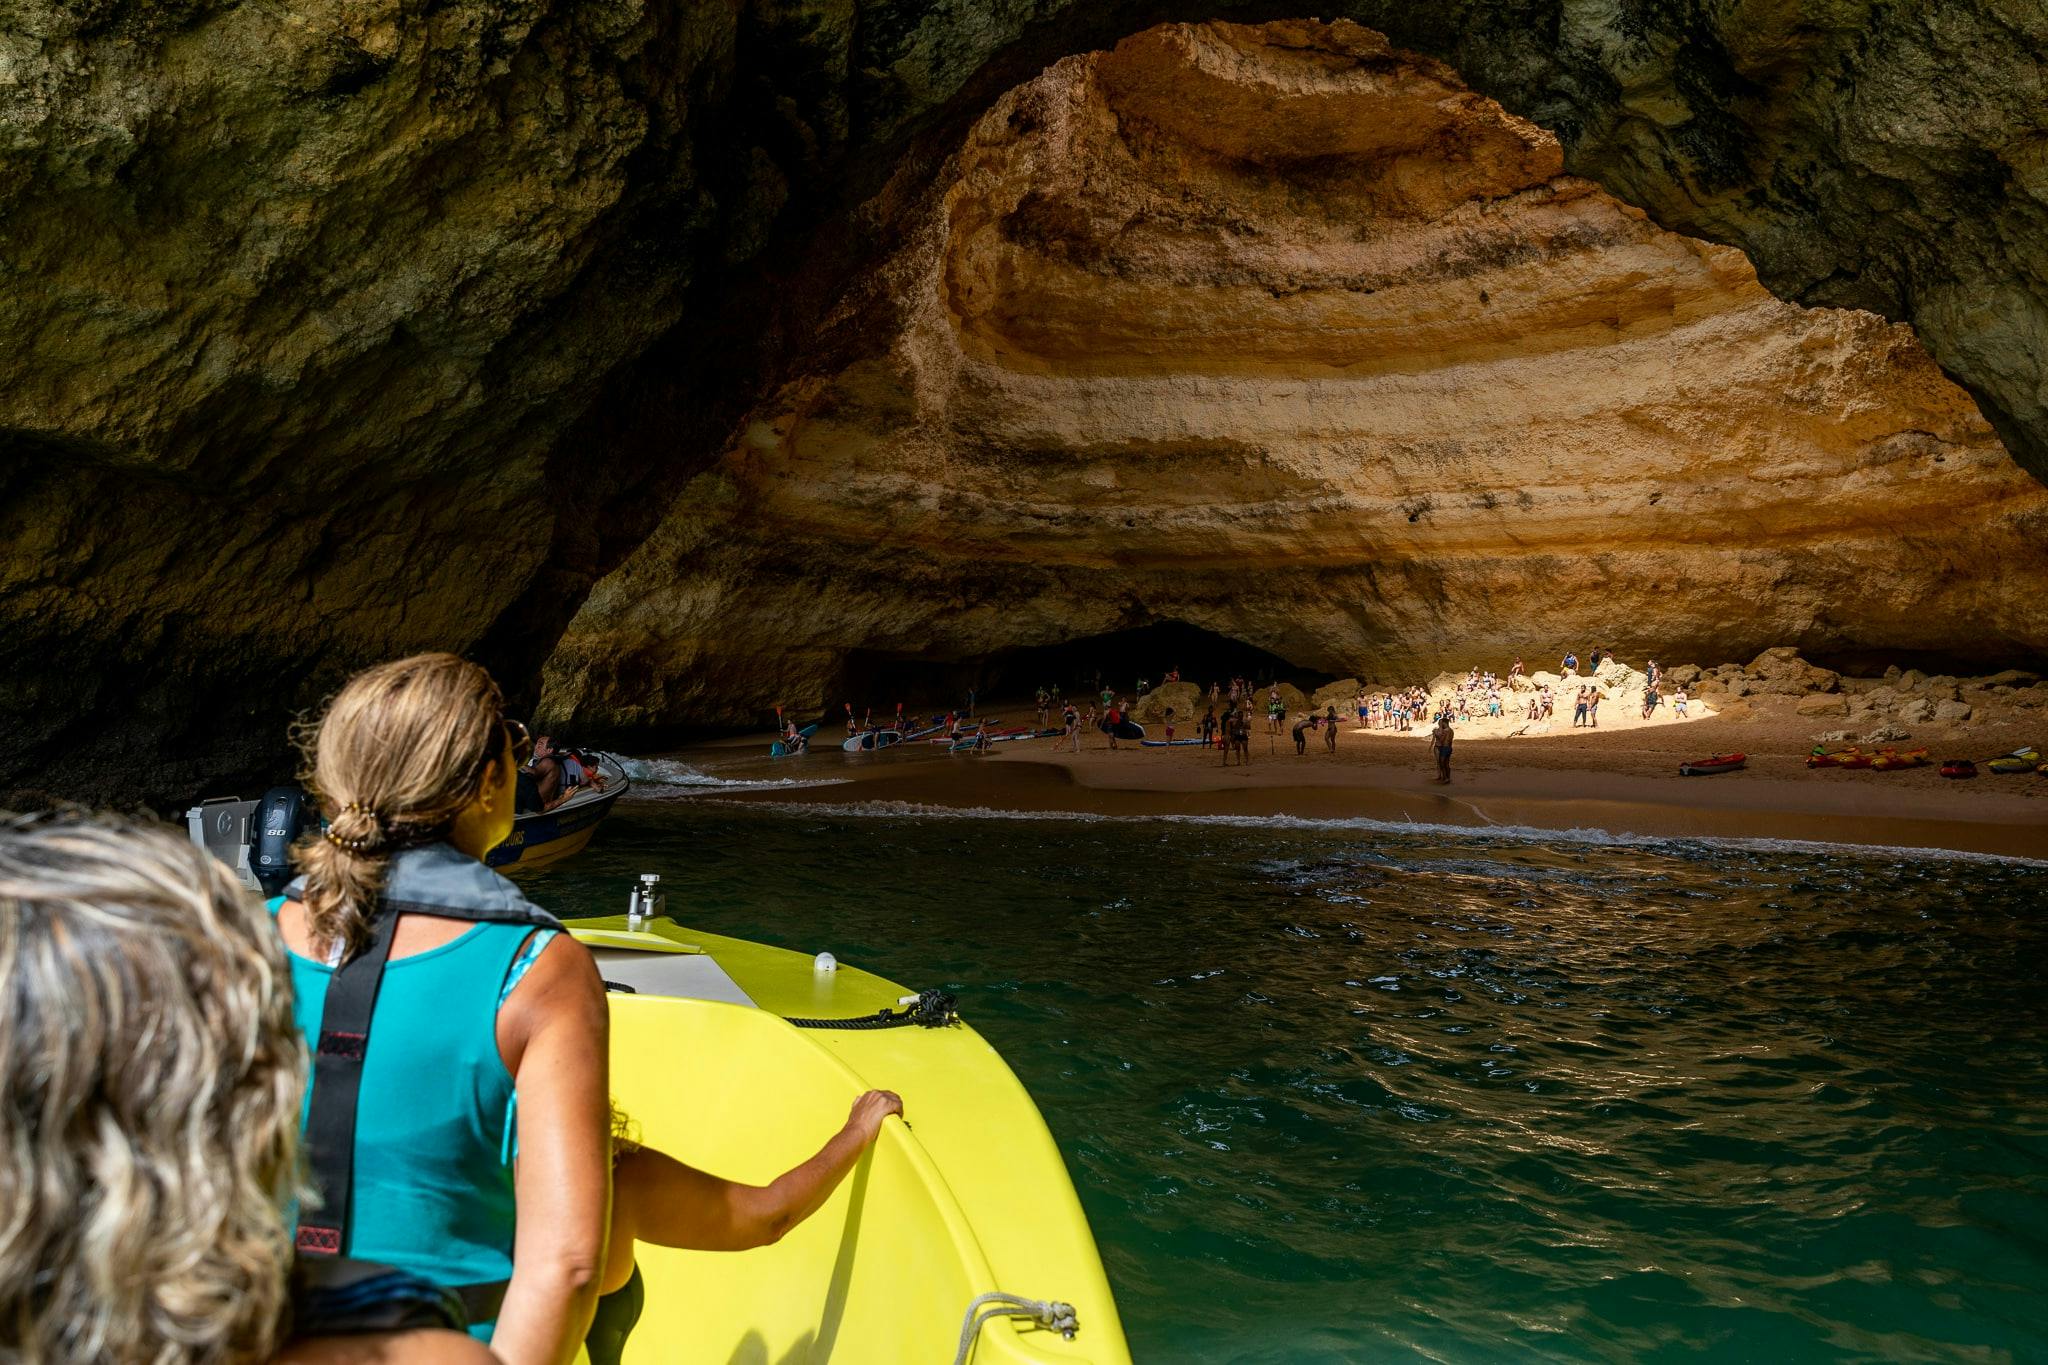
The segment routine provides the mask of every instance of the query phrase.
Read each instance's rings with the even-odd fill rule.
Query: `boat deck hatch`
[[[630,986],[639,994],[710,1000],[756,1007],[756,1003],[711,956],[700,953],[656,953],[597,948],[592,953],[604,980]]]

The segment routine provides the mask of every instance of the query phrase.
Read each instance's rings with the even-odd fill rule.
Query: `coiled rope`
[[[812,1029],[857,1031],[893,1028],[915,1025],[927,1028],[939,1028],[951,1023],[957,1016],[957,999],[952,993],[936,989],[926,989],[914,997],[906,997],[898,1004],[908,1007],[901,1009],[884,1008],[870,1015],[842,1018],[816,1018],[786,1017],[786,1022],[798,1027]]]
[[[1027,1318],[1044,1328],[1058,1331],[1070,1341],[1078,1329],[1078,1321],[1074,1308],[1066,1302],[1032,1300],[1000,1292],[983,1293],[971,1302],[966,1313],[954,1365],[967,1365],[984,1325],[1001,1317]]]

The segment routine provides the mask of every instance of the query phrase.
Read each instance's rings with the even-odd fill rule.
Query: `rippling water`
[[[1069,1160],[1140,1360],[2048,1360],[2048,888],[2038,865],[1677,843],[1638,846],[1238,823],[921,817],[679,800],[624,805],[586,856],[533,882],[537,898],[566,913],[617,913],[633,873],[664,872],[675,917],[705,929],[836,954],[914,987],[946,983],[1032,1091]]]

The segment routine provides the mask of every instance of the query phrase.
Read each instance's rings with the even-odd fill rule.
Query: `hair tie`
[[[369,817],[372,823],[371,833],[354,838],[344,838],[337,835],[331,824],[322,830],[322,837],[334,846],[348,852],[358,854],[368,851],[384,840],[384,820],[374,808],[362,803],[352,801],[343,805],[340,814],[357,814]]]

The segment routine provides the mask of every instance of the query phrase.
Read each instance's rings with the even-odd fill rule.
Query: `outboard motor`
[[[289,850],[312,821],[318,819],[303,790],[295,785],[280,785],[268,789],[261,798],[251,819],[249,865],[265,897],[276,896],[293,877]]]

